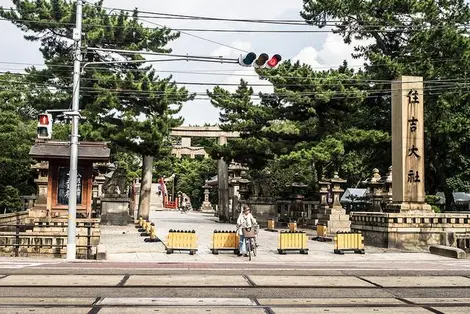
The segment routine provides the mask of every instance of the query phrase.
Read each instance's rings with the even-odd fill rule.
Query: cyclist
[[[240,238],[239,245],[239,255],[237,256],[242,256],[243,254],[246,258],[248,256],[246,248],[245,241],[243,234],[243,229],[246,228],[251,228],[257,226],[257,223],[255,219],[252,215],[249,207],[245,206],[244,207],[237,220],[237,232]]]

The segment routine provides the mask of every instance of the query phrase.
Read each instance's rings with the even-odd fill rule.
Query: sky
[[[328,33],[231,33],[197,32],[192,34],[218,43],[209,42],[182,33],[180,38],[168,45],[175,54],[186,54],[206,56],[221,56],[231,58],[238,58],[242,51],[223,46],[227,45],[248,52],[252,51],[258,54],[264,52],[270,55],[277,53],[285,60],[289,59],[306,63],[315,68],[322,69],[339,66],[346,59],[352,67],[363,65],[363,60],[353,60],[351,56],[354,47],[344,44],[340,36]],[[243,0],[176,0],[166,1],[132,0],[104,0],[104,6],[112,8],[135,9],[154,12],[242,19],[301,19],[299,13],[302,9],[303,0],[261,0],[257,1]],[[185,61],[160,63],[153,65],[157,71],[164,71],[159,74],[166,77],[171,72],[175,81],[180,82],[213,83],[205,86],[185,85],[192,92],[205,93],[207,89],[212,90],[215,83],[238,83],[242,78],[251,83],[267,83],[258,79],[253,69],[233,64],[190,62]],[[38,43],[25,41],[22,31],[8,21],[0,21],[0,32],[2,40],[2,49],[0,49],[0,72],[8,71],[19,72],[28,64],[43,64]],[[299,30],[314,30],[313,26],[291,26],[211,21],[200,21],[151,19],[151,21],[174,28],[256,29],[283,30],[292,29]],[[186,119],[184,125],[201,125],[205,123],[218,123],[219,111],[211,105],[209,100],[202,99],[185,103],[180,114]],[[0,0],[0,6],[11,7],[13,3],[9,0]],[[255,91],[271,92],[271,87],[254,87]],[[200,74],[177,73],[179,72],[197,72]],[[236,86],[226,88],[233,91]],[[143,21],[146,25],[153,26]]]

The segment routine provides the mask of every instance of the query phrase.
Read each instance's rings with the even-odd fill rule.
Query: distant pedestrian
[[[240,239],[239,244],[239,256],[243,256],[241,255],[247,256],[247,251],[246,246],[245,239],[243,235],[243,229],[250,228],[255,228],[256,225],[257,227],[257,223],[255,219],[252,215],[249,207],[245,206],[243,210],[240,214],[237,220],[237,232],[239,236]]]

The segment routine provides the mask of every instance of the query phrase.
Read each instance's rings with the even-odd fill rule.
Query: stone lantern
[[[388,204],[392,203],[392,166],[390,166],[386,175],[382,177],[381,181],[383,185],[382,198],[383,203]]]
[[[206,181],[204,186],[201,187],[204,189],[204,200],[201,207],[201,211],[204,212],[213,212],[213,208],[210,202],[210,197],[209,199],[211,186],[208,185],[207,181]]]
[[[328,233],[335,233],[339,231],[350,231],[350,226],[349,215],[346,214],[346,210],[341,206],[340,199],[341,195],[344,191],[341,186],[348,181],[340,178],[337,172],[335,172],[333,178],[322,182],[321,186],[324,190],[327,182],[329,181],[331,188],[331,192],[333,196],[333,201],[331,207],[325,207],[324,203],[323,206],[325,208],[325,212],[320,211],[318,224],[326,226]],[[326,198],[327,193],[321,190],[322,202],[324,202],[323,198]]]
[[[382,194],[383,184],[381,180],[382,178],[377,168],[374,168],[372,172],[373,172],[371,178],[370,178],[364,182],[367,186],[368,186],[369,190],[368,196],[371,201],[372,205],[371,206],[371,211],[376,212],[381,212],[382,210],[381,206],[382,200]]]
[[[239,191],[238,189],[240,196],[240,200],[247,201],[251,192],[250,185],[251,181],[249,180],[248,179],[248,175],[245,170],[241,172],[241,177],[238,181],[239,185]]]
[[[340,209],[343,210],[340,200],[341,194],[345,192],[344,191],[340,186],[348,181],[339,177],[337,172],[335,172],[333,177],[330,181],[332,185],[332,190],[331,190],[333,197],[332,211]]]
[[[294,182],[287,186],[290,190],[290,196],[291,202],[290,209],[288,212],[288,216],[290,220],[296,220],[304,216],[303,201],[308,185],[300,181],[299,175],[297,173],[294,177]]]

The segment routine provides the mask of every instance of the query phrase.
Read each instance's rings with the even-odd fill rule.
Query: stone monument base
[[[351,224],[349,215],[347,215],[345,211],[342,207],[340,208],[328,208],[321,210],[320,208],[320,212],[315,215],[315,218],[318,219],[317,224],[321,224],[327,226],[328,233],[332,234],[338,232],[346,232],[350,231],[350,224]]]
[[[212,213],[214,212],[214,208],[212,206],[210,202],[203,202],[203,203],[200,209],[201,212],[207,212]]]
[[[133,221],[133,218],[129,215],[129,211],[130,199],[126,196],[106,196],[101,199],[101,224],[108,225],[127,225]]]
[[[396,203],[388,204],[385,209],[384,212],[391,213],[408,213],[412,214],[429,213],[434,213],[432,209],[431,205],[430,205],[426,203],[406,202],[402,202],[400,203]]]
[[[366,245],[387,248],[393,248],[414,251],[428,250],[430,245],[448,245],[455,246],[454,239],[456,235],[470,232],[470,214],[442,213],[444,214],[423,212],[419,213],[385,213],[353,212],[351,215],[351,231],[360,231],[364,236],[364,241]]]

